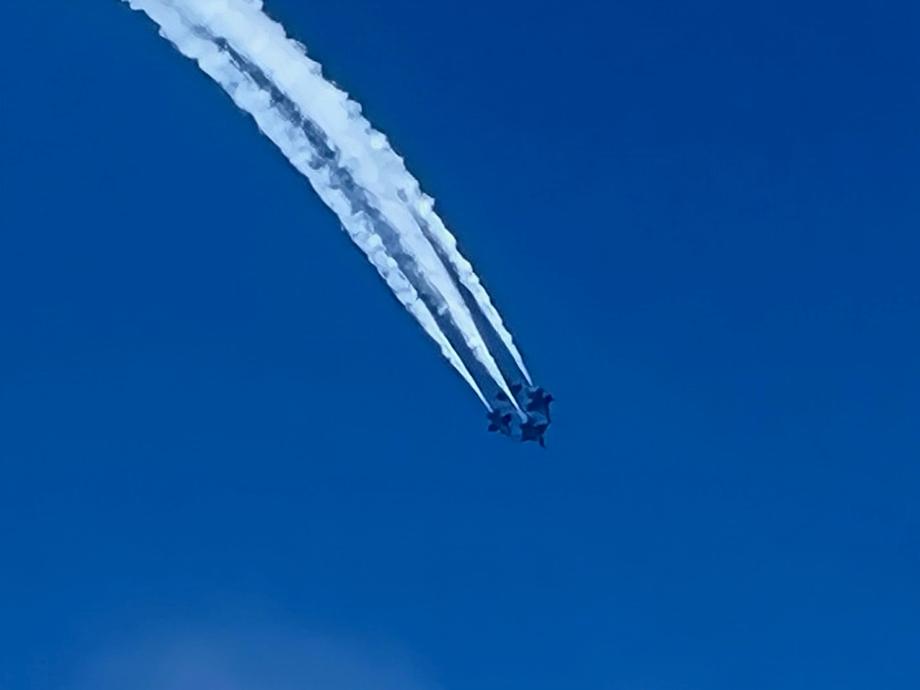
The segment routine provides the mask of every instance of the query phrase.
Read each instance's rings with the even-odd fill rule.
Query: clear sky
[[[479,403],[391,296],[306,183],[210,80],[157,36],[151,22],[115,0],[4,3],[0,142],[0,687],[4,690],[508,689],[725,690],[916,688],[920,685],[920,319],[920,53],[917,3],[653,1],[467,2],[269,0],[268,7],[392,139],[460,239],[521,344],[534,375],[559,399],[547,452],[488,435]]]

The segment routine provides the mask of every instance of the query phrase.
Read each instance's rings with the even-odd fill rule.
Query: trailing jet
[[[500,408],[487,413],[487,418],[489,422],[488,431],[493,432],[498,432],[503,435],[510,436],[512,432],[511,424],[513,416],[510,412],[503,412]]]
[[[536,421],[532,418],[527,418],[529,419],[520,426],[521,435],[520,442],[536,441],[540,446],[545,448],[545,441],[544,436],[545,432],[548,427],[548,422]]]

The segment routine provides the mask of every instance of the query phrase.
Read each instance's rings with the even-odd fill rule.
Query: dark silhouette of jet
[[[544,435],[548,426],[548,422],[537,421],[532,418],[528,418],[520,427],[521,435],[521,442],[526,442],[533,441],[539,443],[540,446],[546,448]]]
[[[510,386],[511,393],[517,397],[520,392],[524,390],[528,400],[523,408],[528,412],[533,412],[545,417],[549,422],[550,418],[549,404],[554,401],[554,397],[550,394],[542,387],[529,387],[525,388],[521,383],[515,383]],[[496,399],[501,402],[510,402],[508,397],[504,392],[500,392],[496,395]]]
[[[526,411],[538,414],[545,418],[547,422],[551,422],[550,405],[554,400],[553,396],[545,391],[541,386],[536,388],[528,389],[527,393],[529,400],[525,406]]]
[[[509,388],[514,400],[501,390],[495,396],[496,410],[488,414],[490,423],[489,431],[499,431],[503,434],[511,436],[522,442],[536,442],[545,449],[545,433],[551,423],[550,406],[554,399],[543,387],[527,386],[520,382],[514,382]],[[516,420],[512,406],[517,406],[519,399],[524,411],[520,420]]]
[[[512,434],[511,423],[513,416],[510,412],[504,412],[501,410],[497,409],[487,413],[487,418],[489,422],[488,431],[493,432],[497,432],[507,436]]]

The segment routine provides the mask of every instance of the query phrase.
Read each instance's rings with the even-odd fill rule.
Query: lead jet
[[[487,413],[487,418],[489,422],[488,431],[501,433],[503,435],[510,436],[512,432],[511,425],[513,414],[497,409]]]
[[[537,421],[532,418],[527,418],[529,419],[520,426],[521,436],[521,442],[535,441],[542,447],[546,448],[544,435],[548,426],[548,422]]]
[[[524,410],[530,413],[534,413],[545,419],[547,422],[551,422],[551,417],[549,405],[554,401],[554,397],[550,394],[542,387],[536,387],[530,386],[525,388],[521,383],[514,383],[509,388],[516,397],[523,389],[528,400],[524,406]],[[500,391],[496,397],[501,402],[510,402],[509,397]]]

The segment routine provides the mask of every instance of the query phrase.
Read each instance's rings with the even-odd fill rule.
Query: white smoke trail
[[[257,0],[246,0],[238,17],[231,10],[235,0],[185,0],[204,11],[202,18],[248,52],[303,109],[313,114],[327,132],[338,132],[334,139],[346,155],[351,154],[355,175],[393,205],[392,211],[402,217],[406,204],[415,223],[404,217],[402,224],[411,234],[417,244],[426,249],[414,226],[427,226],[426,239],[437,244],[453,267],[462,284],[467,288],[529,382],[530,377],[519,351],[470,263],[458,252],[456,240],[435,212],[433,198],[422,193],[419,183],[407,170],[403,159],[392,149],[384,135],[374,129],[367,119],[361,116],[361,107],[344,92],[323,78],[320,64],[307,57],[303,46],[287,38],[281,25],[273,21],[261,11],[263,3]],[[463,316],[463,334],[476,334],[475,326]],[[473,336],[466,338],[472,349],[485,348],[485,344]],[[461,298],[448,287],[450,305],[456,305]],[[433,263],[438,259],[428,254],[427,260]],[[328,114],[322,105],[329,105]]]
[[[360,106],[322,77],[320,65],[306,57],[303,46],[287,38],[282,27],[262,13],[260,0],[128,0],[132,7],[143,10],[157,22],[164,10],[174,9],[211,35],[224,41],[247,63],[256,69],[315,125],[336,154],[337,164],[348,170],[349,181],[366,192],[379,212],[395,232],[402,249],[412,260],[424,278],[423,284],[416,285],[433,302],[439,313],[451,320],[473,354],[501,389],[510,395],[507,384],[476,326],[463,298],[432,243],[438,243],[460,279],[474,297],[526,376],[521,358],[471,266],[456,250],[456,242],[431,209],[430,200],[421,193],[417,182],[406,170],[402,160],[389,146],[384,136],[372,128],[360,114]],[[318,190],[316,176],[310,180]]]
[[[272,102],[271,96],[233,62],[230,56],[196,26],[188,22],[169,0],[159,1],[131,0],[132,7],[142,9],[161,27],[161,32],[185,55],[197,61],[202,70],[214,79],[228,92],[239,107],[252,115],[263,133],[277,145],[296,169],[309,179],[326,204],[337,214],[351,238],[362,250],[401,303],[418,321],[429,336],[437,343],[445,357],[460,374],[487,408],[491,407],[461,358],[442,331],[430,309],[419,297],[416,289],[395,260],[387,251],[377,232],[374,221],[363,208],[356,209],[343,190],[330,183],[332,172],[328,166],[318,165],[315,150],[306,133]]]
[[[413,203],[419,224],[428,237],[446,258],[463,285],[471,294],[484,315],[509,352],[528,384],[532,385],[533,381],[509,330],[505,326],[501,317],[471,264],[458,249],[456,239],[447,228],[440,217],[434,211],[434,199],[423,193],[416,185],[411,198],[407,194],[407,202]]]
[[[463,337],[469,349],[499,386],[513,400],[506,382],[480,334],[458,289],[407,204],[408,190],[418,189],[418,183],[406,170],[403,160],[390,148],[385,136],[375,130],[361,114],[360,105],[349,99],[348,95],[323,78],[320,65],[307,57],[303,46],[287,38],[283,27],[261,12],[262,2],[253,0],[158,0],[178,7],[197,23],[225,39],[248,60],[261,70],[318,126],[341,153],[340,163],[349,170],[358,185],[372,192],[377,207],[398,232],[400,241],[416,262],[434,290],[428,295],[437,301],[439,310],[449,317]],[[157,0],[132,0],[131,6],[156,4]]]

